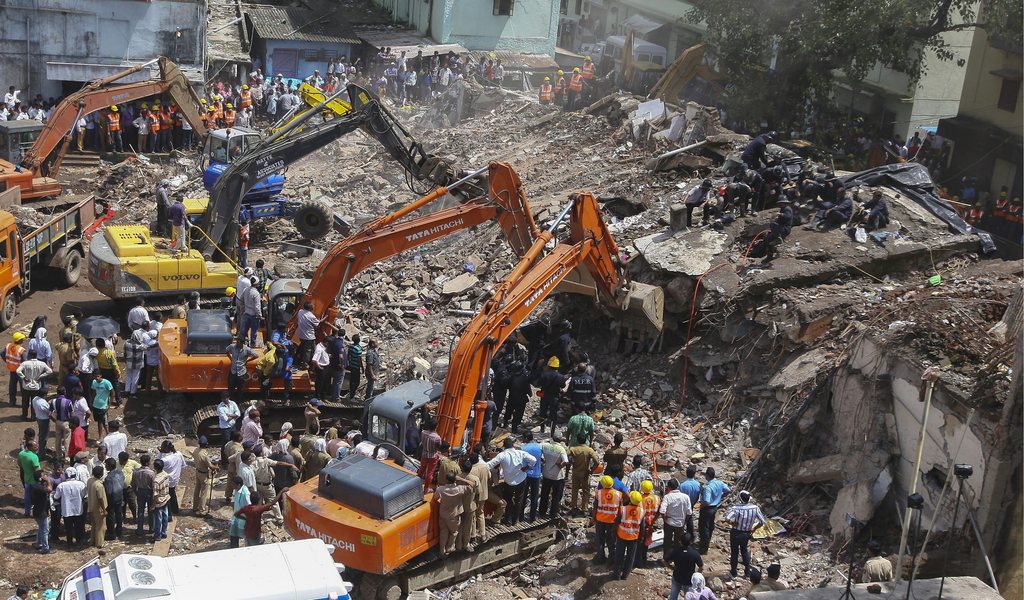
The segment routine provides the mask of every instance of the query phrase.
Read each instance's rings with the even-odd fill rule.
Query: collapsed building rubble
[[[464,169],[477,168],[492,160],[511,160],[522,178],[539,226],[551,221],[568,192],[591,190],[600,198],[633,278],[664,287],[669,318],[661,353],[619,355],[590,323],[594,308],[578,298],[550,302],[544,312],[572,320],[598,371],[601,412],[597,444],[606,449],[616,431],[625,433],[630,451],[647,454],[661,477],[677,476],[686,465],[714,466],[737,489],[751,489],[768,516],[785,519],[787,534],[757,544],[757,562],[781,561],[791,583],[801,588],[845,583],[833,553],[847,533],[846,512],[876,524],[871,534],[890,539],[898,527],[897,509],[911,479],[922,475],[930,504],[925,521],[938,531],[962,530],[974,518],[990,551],[997,542],[1008,506],[1020,496],[1008,483],[1020,472],[1018,357],[1012,355],[1019,324],[991,334],[1020,288],[1020,266],[983,260],[977,235],[950,230],[946,221],[889,186],[881,185],[893,216],[892,236],[857,243],[841,233],[796,227],[770,268],[752,256],[752,242],[772,218],[769,211],[711,228],[672,229],[672,207],[706,174],[718,183],[739,164],[738,155],[749,138],[723,129],[714,110],[691,104],[678,108],[616,93],[581,113],[556,112],[509,93],[465,82],[459,92],[408,118],[421,141]],[[378,264],[357,275],[341,302],[347,330],[380,339],[390,383],[415,375],[441,377],[450,342],[515,262],[496,225],[487,225]],[[335,144],[289,170],[285,195],[297,199],[321,199],[354,228],[415,198],[403,175],[371,141],[358,138]],[[448,591],[447,598],[591,597],[602,592],[591,580],[590,545],[583,521],[570,521],[565,541],[539,560]],[[143,223],[153,214],[151,187],[159,178],[173,178],[182,195],[203,194],[187,164],[128,161],[101,170],[97,193],[120,202],[119,218]],[[315,244],[300,239],[284,220],[255,226],[250,260],[263,257],[279,276],[309,276],[327,248],[348,232],[333,232]],[[927,364],[944,368],[929,429],[934,432],[919,474],[912,472],[912,451],[921,416],[917,401],[920,374]],[[969,513],[954,524],[943,521],[949,499],[937,506],[952,461],[973,461],[979,475],[970,483]],[[739,598],[743,585],[720,576],[728,541],[717,540],[712,555],[720,568],[708,580],[721,598]],[[637,571],[652,590],[667,594],[667,570]],[[965,541],[960,548],[974,559],[963,571],[983,576],[976,544]],[[604,593],[636,591],[636,582],[617,582],[604,585]],[[648,165],[648,161],[675,147],[704,145]],[[921,568],[935,569],[932,557]],[[782,147],[770,150],[792,158]]]

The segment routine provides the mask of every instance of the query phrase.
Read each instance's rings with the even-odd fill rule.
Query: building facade
[[[248,5],[245,10],[246,29],[251,32],[251,45],[250,52],[253,68],[264,68],[267,74],[281,75],[285,77],[303,79],[319,70],[322,76],[326,76],[329,61],[345,58],[352,59],[361,42],[339,12],[325,14],[302,8]]]
[[[179,64],[190,74],[200,74],[204,61],[206,30],[206,0],[8,0],[0,5],[0,84],[6,89],[10,84],[23,91],[23,99],[40,93],[46,98],[55,97],[75,91],[85,82],[118,72],[128,65],[146,62],[165,55]],[[150,77],[143,71],[135,77],[140,80]]]
[[[418,31],[440,44],[457,44],[471,51],[501,51],[554,56],[559,26],[560,0],[475,0],[471,2],[456,0],[433,0],[429,2],[418,0],[374,0],[378,5],[391,13],[396,21],[410,24]]]

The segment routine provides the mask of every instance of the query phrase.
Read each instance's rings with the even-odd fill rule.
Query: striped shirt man
[[[727,512],[726,519],[734,524],[733,528],[743,532],[751,532],[757,527],[766,523],[766,520],[760,508],[755,504],[748,501],[734,506]]]

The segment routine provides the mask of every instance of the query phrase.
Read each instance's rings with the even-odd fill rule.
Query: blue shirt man
[[[680,485],[679,490],[688,496],[691,502],[691,506],[695,506],[701,495],[701,484],[695,480],[696,468],[692,465],[687,468],[686,478]]]

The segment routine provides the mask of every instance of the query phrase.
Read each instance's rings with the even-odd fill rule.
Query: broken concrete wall
[[[952,474],[951,463],[973,464],[975,474],[964,483],[964,498],[955,527],[964,527],[967,516],[965,505],[975,512],[988,548],[1002,524],[1007,504],[1014,501],[1015,494],[1011,488],[1011,474],[1019,462],[1018,454],[997,434],[995,425],[981,409],[972,411],[963,392],[942,379],[936,385],[928,418],[920,468],[915,473],[914,464],[924,410],[920,397],[921,375],[926,367],[909,359],[896,348],[887,348],[865,334],[852,347],[849,361],[836,374],[832,397],[833,421],[837,450],[846,457],[846,485],[832,512],[832,526],[842,525],[844,513],[864,509],[864,501],[871,492],[863,482],[877,480],[884,469],[892,472],[892,496],[903,511],[913,480],[918,478],[917,491],[925,498],[924,527],[938,531],[949,530],[956,496],[956,480],[939,506],[943,485]]]

